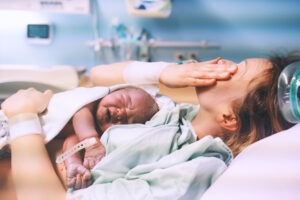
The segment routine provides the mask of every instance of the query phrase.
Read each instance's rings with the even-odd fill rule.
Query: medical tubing
[[[170,64],[171,63],[163,62],[148,62],[134,61],[125,68],[123,74],[124,81],[127,83],[134,84],[155,84],[159,83],[159,78],[161,73],[164,68]]]
[[[9,126],[9,133],[10,141],[12,141],[16,139],[17,138],[27,135],[38,134],[42,134],[42,128],[38,115],[34,113],[22,113],[9,118],[8,120]]]

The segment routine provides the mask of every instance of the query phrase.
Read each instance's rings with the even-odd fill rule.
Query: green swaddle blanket
[[[68,191],[68,199],[84,199],[88,200],[97,199],[103,199],[107,200],[114,199],[130,200],[137,199],[195,199],[199,198],[206,190],[227,167],[232,159],[232,154],[229,148],[218,138],[214,138],[207,136],[200,140],[196,140],[196,136],[190,123],[198,111],[199,107],[187,104],[179,104],[172,108],[161,109],[151,120],[145,124],[115,125],[108,129],[104,134],[101,139],[106,149],[106,155],[92,170],[93,180],[93,184],[87,188],[75,191],[71,190]]]

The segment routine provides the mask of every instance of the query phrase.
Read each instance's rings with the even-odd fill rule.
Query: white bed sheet
[[[300,200],[300,123],[291,128],[261,140],[251,145],[237,156],[229,167],[204,195],[200,200],[283,200]]]

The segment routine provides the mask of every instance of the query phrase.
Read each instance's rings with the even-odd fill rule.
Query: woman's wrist
[[[9,128],[9,135],[10,141],[16,140],[15,139],[26,135],[37,134],[42,134],[42,128],[38,115],[35,113],[20,113],[22,114],[17,114],[8,118]]]
[[[160,75],[163,69],[169,65],[170,65],[170,63],[164,62],[155,62],[149,63],[145,62],[135,61],[130,64],[125,68],[123,73],[123,77],[126,83],[135,84],[155,84],[159,83],[159,81]]]

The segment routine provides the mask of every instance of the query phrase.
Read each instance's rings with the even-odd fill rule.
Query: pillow
[[[289,129],[263,139],[249,146],[237,156],[229,167],[206,192],[200,200],[280,200],[284,199],[289,200],[300,200],[300,124],[297,124]]]

